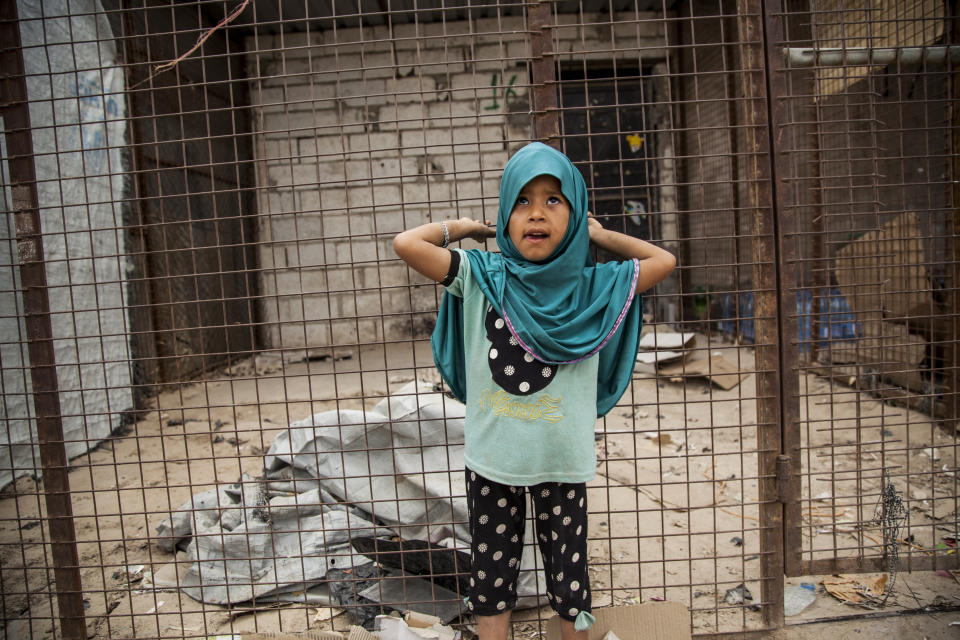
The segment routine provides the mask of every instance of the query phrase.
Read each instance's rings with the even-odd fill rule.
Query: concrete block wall
[[[438,286],[408,269],[392,252],[392,237],[399,231],[426,222],[460,217],[495,218],[500,173],[511,152],[531,139],[529,40],[522,16],[468,21],[338,29],[251,37],[247,44],[255,127],[262,307],[267,347],[288,350],[323,348],[428,336],[440,297]],[[662,59],[665,53],[664,21],[654,14],[562,16],[554,32],[558,54],[564,60]]]

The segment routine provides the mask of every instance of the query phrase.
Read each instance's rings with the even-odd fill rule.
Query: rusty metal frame
[[[544,0],[528,8],[528,27],[531,32],[530,38],[532,62],[534,129],[535,137],[545,143],[559,148],[559,119],[556,77],[557,71],[554,52],[552,29],[552,8],[555,3],[548,0]]]
[[[4,44],[0,54],[0,64],[5,71],[0,80],[0,116],[3,122],[12,195],[12,212],[15,224],[25,323],[27,328],[32,395],[43,476],[43,493],[47,509],[46,524],[48,528],[57,594],[61,637],[67,640],[81,640],[87,637],[77,541],[72,504],[72,497],[58,392],[58,383],[38,198],[31,123],[16,2],[2,2],[0,6],[0,39]]]
[[[776,168],[771,157],[771,114],[767,111],[770,100],[769,47],[765,33],[766,5],[760,0],[737,0],[738,37],[741,60],[741,90],[744,97],[746,149],[749,154],[749,182],[746,206],[751,213],[751,248],[753,271],[758,447],[758,477],[761,527],[760,548],[762,571],[763,617],[767,624],[780,626],[783,619],[783,583],[780,578],[783,564],[783,509],[778,481],[778,461],[783,447],[783,376],[779,321],[782,317],[778,292],[778,235],[776,209]]]
[[[783,139],[790,136],[790,104],[808,99],[790,90],[788,80],[795,71],[786,64],[780,47],[783,42],[812,40],[812,36],[791,19],[811,6],[803,0],[725,0],[719,3],[719,16],[713,16],[721,26],[720,43],[724,58],[721,71],[728,74],[722,81],[725,102],[718,107],[731,126],[721,134],[725,141],[719,145],[726,161],[734,164],[725,188],[736,212],[733,221],[734,258],[723,264],[735,273],[735,295],[752,293],[755,303],[752,319],[755,327],[755,394],[742,394],[735,400],[757,402],[757,450],[743,448],[738,452],[741,471],[745,460],[757,459],[756,479],[759,491],[759,526],[747,525],[741,512],[739,528],[758,534],[761,595],[757,602],[761,608],[763,624],[769,629],[784,625],[784,577],[841,569],[854,571],[885,568],[885,557],[863,559],[849,558],[814,560],[803,560],[801,482],[804,475],[802,446],[800,391],[801,377],[805,371],[801,362],[801,350],[795,339],[797,332],[795,290],[800,284],[798,262],[802,261],[799,238],[806,232],[799,221],[787,213],[796,205],[798,187],[791,174],[795,167]],[[0,53],[10,74],[0,80],[0,90],[4,99],[0,112],[3,116],[12,178],[20,268],[29,334],[30,362],[44,475],[44,489],[48,515],[45,519],[49,526],[60,611],[61,635],[71,640],[86,636],[76,533],[72,516],[71,497],[57,384],[48,293],[42,242],[42,235],[22,53],[18,43]],[[149,52],[136,51],[134,20],[130,13],[145,7],[132,7],[132,2],[118,1],[126,57],[125,68],[128,79],[128,121],[130,129],[134,193],[127,206],[124,231],[132,236],[140,272],[133,276],[135,329],[130,338],[134,345],[133,359],[138,367],[145,367],[142,378],[134,380],[133,386],[140,402],[162,376],[162,362],[158,355],[159,322],[151,298],[153,286],[161,286],[163,276],[150,275],[150,250],[157,249],[158,254],[170,250],[150,247],[149,227],[140,208],[149,191],[144,182],[149,179],[151,164],[142,147],[152,144],[147,130],[149,114],[137,113],[130,95],[137,80],[142,79],[147,65],[154,62]],[[562,109],[559,88],[558,66],[563,60],[563,40],[556,40],[563,25],[556,14],[558,4],[552,0],[542,0],[521,5],[517,11],[525,14],[529,53],[513,59],[516,64],[526,65],[530,72],[529,91],[534,138],[556,146],[562,143],[560,128]],[[695,89],[687,96],[679,77],[688,72],[696,77],[697,43],[686,44],[676,34],[682,21],[696,22],[695,3],[687,1],[685,14],[674,20],[664,19],[666,62],[662,83],[672,85],[673,94],[664,100],[667,109],[674,109],[673,102],[694,104],[697,109],[715,98],[703,99]],[[960,314],[960,296],[955,288],[960,279],[960,184],[955,178],[949,187],[953,229],[952,260],[953,287],[949,303],[955,320]],[[820,171],[820,148],[819,117],[813,117],[814,134],[812,148],[802,150],[815,159],[807,177],[814,186],[808,205],[813,212],[825,208]],[[956,389],[958,376],[957,360],[960,355],[960,326],[955,322],[947,339],[952,341],[944,350],[952,353],[953,361],[950,369],[952,418],[956,421],[960,394]],[[960,174],[960,103],[953,99],[949,111],[953,179]],[[814,285],[818,289],[826,283],[825,273],[829,250],[821,236],[813,238]],[[0,26],[8,43],[18,42],[19,35],[15,3],[5,3],[0,16]],[[765,629],[747,629],[744,607],[739,607],[745,631],[708,633],[712,638],[747,637]],[[958,0],[951,0],[949,14],[951,43],[960,40],[960,27],[956,18]],[[694,302],[689,270],[678,275],[684,280],[680,293],[681,305]],[[949,66],[948,96],[960,96],[960,75],[955,66]],[[668,481],[658,478],[653,484],[662,492],[674,485],[684,485],[689,500],[692,480]],[[359,401],[366,401],[378,396],[379,391],[361,380]],[[247,279],[272,269],[243,264],[242,276]],[[345,291],[353,293],[353,301],[358,307],[360,287],[355,272]],[[210,453],[186,454],[187,462],[218,459],[211,447]],[[610,547],[630,538],[608,532],[606,538],[597,538]],[[686,125],[678,114],[675,121],[668,122],[669,135],[676,135]],[[301,253],[315,250],[302,244],[299,236],[293,240],[298,267]],[[813,336],[817,335],[824,298],[817,297]],[[698,141],[676,154],[692,157],[699,153]],[[911,562],[911,568],[939,567],[935,560],[925,563],[922,558]],[[360,373],[390,374],[390,364],[384,364],[382,369],[359,369]],[[717,564],[726,552],[715,549],[704,558]],[[473,86],[466,89],[476,98],[484,87],[473,78]],[[423,105],[425,90],[422,83],[418,90],[408,91]],[[377,186],[372,175],[359,181],[372,192]],[[358,400],[353,396],[341,398],[335,388],[335,404],[339,409],[342,402]],[[419,115],[406,121],[418,122],[425,129],[430,116]],[[704,240],[687,228],[679,235],[685,239]],[[238,446],[229,459],[239,464],[244,456]],[[815,230],[825,231],[822,216],[814,215]],[[752,287],[743,287],[740,283],[740,273],[751,277]],[[277,376],[285,383],[289,373],[284,362]],[[282,160],[292,168],[296,159],[290,150]],[[230,103],[227,110],[231,113],[252,107]],[[371,168],[373,155],[369,152],[359,162]],[[408,299],[413,300],[415,282],[393,287],[408,286]],[[344,263],[356,266],[352,246]],[[681,327],[691,316],[689,310],[681,310]],[[640,456],[634,451],[632,459],[628,452],[622,460],[639,462]],[[385,285],[378,283],[379,303],[383,303]],[[640,483],[634,478],[634,484],[625,483],[624,488],[640,490]],[[695,584],[692,575],[682,587],[692,591]],[[264,330],[266,323],[257,319],[252,330]],[[359,68],[361,75],[367,72],[361,50]],[[219,426],[209,429],[210,441],[223,437],[214,433]],[[229,358],[254,354],[238,351],[226,354]],[[415,66],[424,64],[418,44]],[[692,564],[695,555],[690,551],[682,560]],[[397,316],[415,317],[412,311],[393,313]],[[685,534],[688,543],[695,533],[676,534],[682,541]],[[386,339],[373,344],[385,352]],[[680,216],[678,226],[690,225],[685,216]],[[253,243],[267,245],[275,242],[273,238]],[[680,248],[692,259],[690,245]],[[363,13],[351,16],[363,25]],[[637,425],[635,413],[631,418],[635,437]],[[365,104],[371,96],[361,94],[358,99]],[[634,399],[634,409],[648,400]],[[309,358],[306,365],[307,378],[312,374]],[[208,3],[197,11],[214,11]],[[365,207],[345,205],[347,212]],[[212,400],[207,399],[206,410],[209,418]],[[254,401],[267,405],[273,401],[258,398]],[[274,293],[262,296],[277,298],[287,294]],[[179,78],[172,87],[180,91],[182,87]],[[698,400],[686,397],[686,386],[682,403]],[[713,584],[719,589],[722,580],[714,577]],[[717,611],[722,605],[715,604],[706,611]],[[300,313],[306,308],[301,292]],[[610,568],[617,563],[612,557],[606,563]],[[343,182],[352,181],[344,169]],[[325,179],[318,176],[315,184],[323,185]],[[174,379],[164,382],[185,383],[190,381]],[[387,9],[385,20],[392,20],[392,13]],[[170,222],[162,220],[156,226],[162,228]],[[399,115],[391,122],[396,125],[403,119]],[[372,235],[380,234],[374,221]],[[279,404],[290,404],[297,401],[284,399]],[[169,501],[172,485],[165,487]],[[307,88],[314,89],[314,80],[309,80]],[[389,40],[396,38],[391,25]],[[675,146],[680,147],[689,143],[684,139]],[[408,340],[412,347],[418,338],[412,337]],[[187,487],[193,482],[188,470]],[[321,128],[313,120],[314,133]],[[720,455],[714,450],[706,459]],[[320,231],[320,240],[326,240],[325,232]],[[281,109],[288,111],[289,105],[285,101]],[[308,26],[306,43],[312,37]],[[608,500],[612,488],[608,485],[606,489]],[[607,586],[612,594],[616,587],[612,584]],[[173,27],[172,36],[181,35]],[[252,166],[263,158],[253,158]],[[666,510],[666,502],[656,501]],[[714,528],[719,530],[714,512]],[[282,90],[288,90],[284,77]],[[751,624],[758,624],[757,618],[751,618]],[[239,437],[239,426],[232,433]],[[544,622],[537,613],[537,624]],[[812,347],[815,353],[817,342],[815,338]],[[684,213],[679,205],[675,213]],[[349,224],[345,235],[351,236]],[[412,25],[418,25],[416,14]],[[266,217],[278,214],[268,211]],[[340,182],[338,177],[327,182]],[[163,193],[163,197],[179,194]],[[659,395],[652,402],[660,403]],[[662,426],[658,415],[657,428]]]

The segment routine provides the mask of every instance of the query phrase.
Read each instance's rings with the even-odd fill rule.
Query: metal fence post
[[[16,2],[2,2],[0,6],[0,37],[5,44],[0,56],[5,73],[0,82],[0,114],[4,127],[12,195],[12,213],[14,217],[30,363],[30,368],[40,454],[43,468],[43,482],[61,628],[60,637],[66,640],[79,640],[87,637],[78,556],[58,391],[58,384],[44,258],[30,118]]]
[[[551,31],[551,10],[552,2],[540,2],[529,9],[528,17],[531,34],[531,41],[534,125],[536,138],[553,146],[559,146],[559,119],[556,77],[556,66]]]
[[[776,213],[774,209],[772,151],[769,135],[769,98],[766,84],[768,71],[765,66],[764,4],[759,0],[737,0],[738,39],[740,43],[742,92],[744,97],[746,152],[748,156],[748,172],[753,178],[747,182],[746,208],[751,212],[751,246],[753,274],[757,404],[758,475],[760,521],[760,550],[762,569],[761,587],[764,623],[771,625],[783,626],[783,511],[777,479],[777,459],[781,452],[781,368],[778,319],[781,315],[778,298]]]

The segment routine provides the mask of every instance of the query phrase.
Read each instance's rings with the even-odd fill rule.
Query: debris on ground
[[[427,597],[455,604],[426,611],[449,618],[459,601],[458,574],[469,570],[468,556],[454,550],[470,548],[463,471],[463,405],[442,395],[430,382],[413,381],[370,409],[322,411],[279,431],[263,459],[263,477],[243,474],[239,483],[221,485],[194,496],[158,526],[157,546],[168,552],[185,551],[187,570],[175,582],[183,592],[202,602],[234,606],[275,600],[350,609],[359,625],[370,626],[382,610],[414,608],[408,593],[394,591],[388,580],[428,593],[443,592],[443,598]],[[542,581],[542,570],[537,571],[531,527],[517,587],[519,608],[545,604],[536,582]],[[389,554],[371,557],[356,553],[352,543],[362,538],[378,540],[368,547],[372,552],[405,549],[402,560]],[[383,605],[357,593],[382,594]],[[337,590],[344,583],[349,599]],[[407,554],[407,549],[421,551],[423,555]],[[429,521],[450,524],[426,526]]]
[[[383,613],[391,611],[390,607],[383,605],[378,601],[365,597],[362,592],[371,587],[376,588],[381,578],[381,572],[375,564],[358,565],[346,570],[336,569],[329,569],[325,576],[333,603],[348,612],[354,625],[358,625],[368,629],[373,629],[377,617]]]
[[[888,579],[888,573],[879,574],[859,574],[855,575],[841,574],[824,578],[822,582],[827,592],[842,602],[852,604],[871,605],[884,595]]]
[[[785,587],[784,596],[784,616],[796,616],[816,601],[815,587],[811,584],[802,584]]]
[[[751,593],[744,583],[742,583],[736,587],[728,589],[725,594],[724,602],[731,605],[736,605],[743,604],[744,602],[753,600]]]
[[[675,363],[659,368],[660,376],[683,378],[702,377],[724,390],[730,390],[739,385],[750,373],[740,371],[740,367],[729,361],[720,353],[715,353],[708,359],[704,359]]]
[[[461,633],[443,624],[439,618],[414,612],[407,612],[403,618],[390,616],[379,616],[376,621],[377,637],[381,640],[420,640],[424,639],[437,640],[460,640]]]
[[[655,329],[644,334],[639,343],[639,349],[636,359],[637,364],[657,367],[671,363],[681,362],[690,354],[695,342],[695,333],[691,332],[678,333],[666,331],[662,329]]]

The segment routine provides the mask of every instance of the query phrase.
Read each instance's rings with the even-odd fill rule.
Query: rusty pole
[[[738,32],[741,59],[740,74],[745,113],[745,152],[748,156],[747,174],[753,176],[748,185],[747,206],[751,214],[751,248],[753,271],[757,406],[758,476],[760,519],[761,590],[764,622],[769,625],[783,626],[783,566],[784,556],[782,488],[778,483],[782,442],[781,361],[778,319],[782,316],[777,283],[778,260],[774,184],[773,148],[771,143],[768,87],[769,72],[765,63],[764,5],[761,0],[737,0]]]
[[[60,620],[60,637],[66,640],[86,639],[86,633],[79,562],[58,393],[58,383],[47,287],[28,101],[16,2],[0,2],[0,37],[5,44],[0,54],[5,73],[0,79],[0,113],[3,123],[12,196],[12,213],[15,223],[32,386],[47,513],[47,523],[53,561]]]
[[[533,94],[534,138],[560,149],[558,97],[555,55],[553,49],[551,12],[552,2],[540,2],[530,7],[528,14],[528,26],[531,32],[531,41]]]
[[[952,271],[952,281],[950,290],[951,310],[952,315],[951,330],[948,334],[952,344],[945,350],[949,355],[949,393],[948,412],[954,430],[960,430],[960,98],[960,69],[948,60],[950,75],[950,112],[949,116],[951,125],[950,148],[952,183],[951,193],[953,214]],[[948,11],[947,37],[951,46],[960,43],[960,1],[951,0],[947,5]]]

